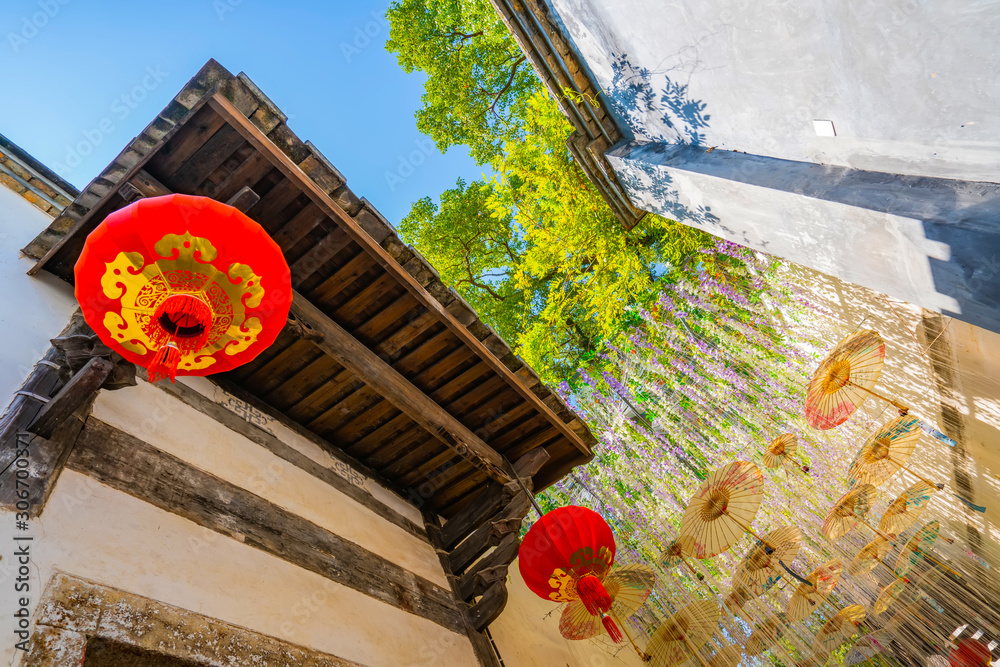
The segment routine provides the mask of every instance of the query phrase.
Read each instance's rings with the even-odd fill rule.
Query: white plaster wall
[[[476,665],[469,639],[294,565],[101,484],[72,470],[63,472],[42,518],[34,524],[32,599],[36,602],[40,583],[47,582],[56,570],[157,600],[260,632],[283,640],[372,666],[407,665]],[[9,629],[13,606],[8,595],[10,582],[3,582],[0,598],[0,665],[16,661]],[[0,528],[0,544],[9,544],[7,525]]]
[[[204,414],[169,396],[149,383],[141,382],[135,387],[112,392],[101,392],[92,415],[198,468],[252,492],[400,566],[445,588],[449,585],[433,547],[310,474],[291,464]],[[302,438],[287,443],[302,451]],[[319,461],[327,466],[332,459],[327,454],[327,461]]]
[[[48,226],[52,218],[4,186],[0,185],[0,385],[0,386],[0,411],[4,410],[36,361],[42,357],[50,346],[49,339],[56,336],[68,323],[77,304],[71,286],[47,273],[31,278],[25,274],[34,262],[19,251]]]
[[[344,476],[342,472],[343,465],[314,441],[276,420],[270,420],[266,427],[286,444],[294,448],[314,461]],[[374,480],[364,477],[364,488],[376,499],[417,524],[422,526],[423,520],[420,510],[397,494]],[[177,380],[207,397],[225,405],[231,396],[205,377],[189,376]],[[357,478],[361,473],[355,473],[352,477]]]
[[[852,2],[754,2],[743,0],[549,0],[603,91],[627,105],[625,120],[637,136],[656,141],[694,143],[760,155],[894,173],[996,182],[1000,147],[996,109],[1000,96],[995,74],[999,61],[1000,17],[994,0],[958,0],[948,3],[907,0],[856,0]],[[635,104],[631,88],[648,79],[652,87],[651,105]],[[836,137],[817,136],[812,120],[832,120]],[[627,68],[614,61],[622,54],[629,59]]]

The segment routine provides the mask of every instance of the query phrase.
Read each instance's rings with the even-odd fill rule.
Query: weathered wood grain
[[[474,596],[476,579],[480,572],[499,566],[508,565],[517,557],[520,541],[519,534],[510,534],[504,538],[498,546],[477,562],[460,577],[455,587],[457,599],[468,600]]]
[[[469,607],[464,603],[458,603],[461,612],[466,634],[472,644],[477,660],[481,667],[500,667],[501,664],[489,640],[482,632],[473,627],[469,617]],[[447,571],[447,553],[442,549],[440,521],[439,516],[429,508],[424,508],[423,515],[428,536],[437,550],[443,568]],[[449,574],[448,579],[454,596],[456,591],[457,578]]]
[[[468,506],[447,521],[441,531],[441,536],[443,548],[450,551],[462,540],[466,538],[472,531],[494,514],[520,491],[515,481],[505,485],[495,482],[490,482],[483,490]]]
[[[114,363],[109,360],[101,358],[92,358],[45,404],[27,429],[44,438],[51,438],[57,427],[70,417],[74,412],[97,392],[114,367]]]
[[[67,464],[69,468],[90,476],[104,484],[285,560],[373,598],[428,619],[454,632],[464,632],[462,615],[449,591],[250,492],[201,470],[95,418],[90,418]]]
[[[477,528],[471,535],[460,543],[448,556],[448,562],[450,570],[453,574],[461,574],[473,561],[484,553],[490,548],[496,546],[508,535],[517,533],[526,514],[529,504],[526,494],[522,493],[493,519]]]
[[[248,186],[244,186],[239,191],[225,202],[229,205],[244,213],[248,211],[260,200],[260,196]]]
[[[481,632],[486,628],[496,619],[506,606],[508,594],[505,582],[501,580],[494,583],[470,609],[468,613],[470,622],[475,629]]]

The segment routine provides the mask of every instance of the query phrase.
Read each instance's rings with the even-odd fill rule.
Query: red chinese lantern
[[[178,375],[205,375],[226,371],[248,362],[270,345],[285,325],[291,301],[290,271],[280,249],[260,226],[235,208],[207,198],[179,194],[143,199],[112,213],[89,235],[75,267],[76,295],[86,320],[105,343],[129,361],[147,367],[150,382]]]
[[[952,667],[985,667],[990,664],[992,657],[990,649],[983,643],[975,639],[969,638],[958,640],[956,648],[952,649],[949,656],[949,662]]]
[[[565,506],[547,513],[530,528],[519,548],[519,566],[521,575],[529,589],[544,599],[560,602],[580,600],[592,616],[601,616],[603,624],[614,641],[619,642],[623,635],[608,615],[614,601],[602,584],[614,561],[616,546],[612,530],[601,516],[588,508],[576,506]]]

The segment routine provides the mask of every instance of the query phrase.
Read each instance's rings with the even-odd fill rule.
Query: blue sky
[[[302,140],[311,140],[343,173],[356,194],[367,197],[395,224],[421,196],[436,196],[459,178],[477,179],[483,171],[459,148],[442,155],[416,129],[414,117],[422,92],[422,75],[405,75],[384,47],[390,29],[383,16],[389,3],[364,0],[172,0],[168,2],[110,0],[2,0],[0,19],[0,132],[80,188],[97,174],[138,134],[210,57],[234,73],[243,71],[289,116],[288,125]],[[90,154],[80,156],[81,141]]]

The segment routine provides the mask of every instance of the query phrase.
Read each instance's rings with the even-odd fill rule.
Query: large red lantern
[[[150,382],[178,375],[205,375],[226,371],[250,361],[271,344],[286,323],[291,300],[290,272],[280,249],[258,223],[232,207],[207,198],[177,194],[140,200],[109,215],[88,237],[75,267],[76,294],[86,321],[107,345],[130,361],[148,368]]]
[[[602,584],[614,562],[616,546],[612,531],[601,516],[588,508],[576,506],[565,506],[547,513],[530,528],[519,548],[519,566],[521,575],[529,589],[544,599],[560,602],[580,600],[592,616],[600,616],[605,627],[615,641],[620,641],[621,634],[611,618],[605,615],[610,611],[613,600]]]

